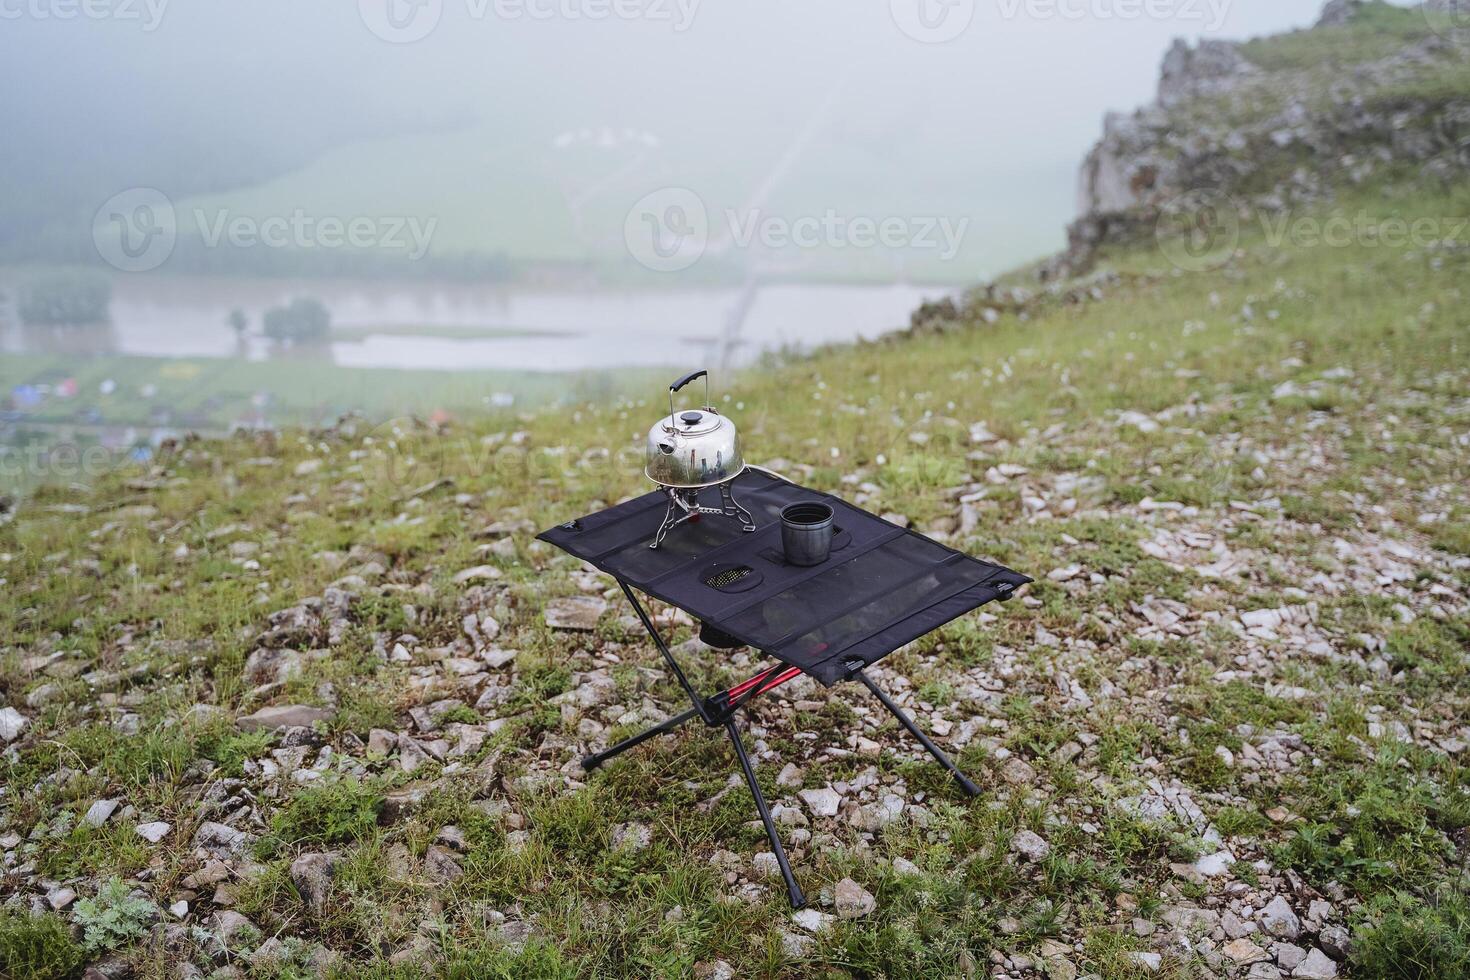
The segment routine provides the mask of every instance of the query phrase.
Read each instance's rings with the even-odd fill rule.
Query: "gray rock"
[[[381,756],[386,756],[396,749],[397,734],[389,730],[375,728],[370,731],[367,746],[369,753]]]
[[[834,902],[837,914],[840,918],[848,920],[862,918],[873,912],[876,906],[876,899],[868,892],[850,878],[844,878],[834,887]]]
[[[105,956],[89,965],[82,975],[82,980],[129,980],[133,975],[132,967],[127,957],[120,953],[112,953]]]
[[[484,650],[480,655],[482,660],[492,669],[497,669],[505,666],[510,663],[516,658],[518,650],[494,647]]]
[[[1239,938],[1225,944],[1222,949],[1223,954],[1238,965],[1244,966],[1254,963],[1266,961],[1270,958],[1268,953],[1249,939],[1245,938]]]
[[[888,795],[878,802],[860,807],[850,818],[850,822],[862,831],[878,832],[900,818],[903,813],[904,801],[895,795]]]
[[[1294,970],[1292,976],[1304,980],[1334,980],[1338,974],[1338,965],[1319,949],[1312,949],[1301,963]]]
[[[909,876],[918,875],[922,873],[921,869],[914,863],[902,857],[895,857],[892,862],[892,868],[895,873],[902,876]]]
[[[607,609],[607,602],[598,596],[572,596],[553,599],[547,603],[544,614],[547,625],[555,629],[586,631],[595,629],[600,618]]]
[[[94,802],[89,808],[83,818],[83,822],[89,826],[96,828],[104,825],[120,805],[119,801],[103,799]]]
[[[1362,0],[1328,0],[1315,26],[1319,28],[1326,27],[1342,26],[1351,22],[1360,12],[1363,6]]]
[[[278,684],[301,674],[303,660],[302,654],[296,651],[265,648],[258,648],[248,655],[244,668],[244,675],[247,682],[253,685]]]
[[[1030,830],[1023,830],[1016,834],[1012,842],[1012,850],[1033,863],[1042,861],[1049,855],[1051,848],[1048,842]]]
[[[1007,782],[1013,785],[1028,785],[1036,781],[1036,774],[1034,769],[1024,760],[1017,756],[1012,756],[1003,763],[1001,770],[1001,776]]]
[[[817,933],[829,927],[837,919],[832,915],[808,907],[792,914],[792,921],[798,926],[811,933]]]
[[[521,947],[534,936],[536,930],[533,924],[529,922],[516,920],[500,923],[496,931],[498,940],[514,948]]]
[[[73,889],[66,887],[57,887],[48,891],[46,897],[47,904],[55,911],[60,911],[66,908],[76,899],[77,895]]]
[[[1150,952],[1132,952],[1127,955],[1133,963],[1149,973],[1158,973],[1162,967],[1162,958],[1161,954]]]
[[[14,708],[8,706],[0,709],[0,739],[7,743],[14,741],[19,738],[29,723],[29,719]]]
[[[1306,958],[1307,952],[1302,947],[1287,943],[1280,943],[1275,946],[1274,951],[1277,964],[1282,970],[1289,972],[1295,969]]]
[[[1258,69],[1242,55],[1238,43],[1218,40],[1201,40],[1193,50],[1182,40],[1176,40],[1164,58],[1158,90],[1158,100],[1161,105],[1168,106],[1192,97],[1226,89],[1239,78],[1256,73]]]
[[[146,823],[140,824],[135,827],[135,832],[149,842],[154,844],[158,843],[173,829],[169,823],[160,821]]]
[[[737,975],[735,969],[727,962],[720,959],[710,963],[700,963],[695,966],[694,974],[695,980],[736,980]]]
[[[248,958],[251,965],[254,969],[264,971],[278,971],[290,961],[290,949],[278,938],[273,936],[265,940]]]
[[[448,883],[462,876],[464,872],[451,852],[444,848],[436,845],[431,845],[427,850],[424,857],[425,867],[431,878],[443,883]]]
[[[223,910],[216,913],[214,920],[214,932],[225,949],[233,949],[252,944],[259,935],[259,931],[251,921],[243,915],[232,910]]]
[[[800,790],[798,794],[815,816],[830,817],[837,815],[842,803],[842,797],[829,787]]]
[[[396,741],[399,758],[399,765],[404,773],[411,775],[424,764],[429,761],[429,754],[421,744],[406,733],[398,733]]]
[[[243,854],[251,840],[250,834],[217,822],[203,822],[196,831],[193,841],[195,847],[220,857],[237,856]]]
[[[1203,856],[1195,862],[1194,869],[1205,877],[1220,877],[1228,874],[1235,862],[1235,856],[1228,851],[1219,851],[1214,854]]]
[[[341,859],[340,854],[333,852],[306,853],[293,860],[290,867],[290,879],[312,912],[320,912],[328,895],[334,872]]]
[[[1288,941],[1296,939],[1301,932],[1301,924],[1299,918],[1283,897],[1278,895],[1259,913],[1258,920],[1263,930],[1276,938]]]
[[[328,709],[304,705],[280,705],[260,709],[254,713],[236,718],[236,726],[243,731],[265,730],[270,731],[283,727],[310,726],[329,719],[334,713]]]
[[[776,780],[777,785],[784,788],[792,788],[801,786],[803,778],[803,771],[793,763],[787,763],[778,774]]]
[[[1331,957],[1340,961],[1346,960],[1351,950],[1351,938],[1347,929],[1339,925],[1327,925],[1320,930],[1318,937],[1321,948]]]
[[[783,955],[790,959],[802,959],[809,955],[815,946],[815,941],[812,937],[798,933],[788,931],[782,933],[781,944]]]
[[[502,572],[493,565],[481,565],[462,570],[453,576],[453,583],[458,584],[463,584],[474,581],[492,581],[502,577]]]

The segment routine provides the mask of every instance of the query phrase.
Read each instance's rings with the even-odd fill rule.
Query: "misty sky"
[[[690,152],[735,158],[748,146],[774,161],[815,132],[801,162],[809,186],[819,188],[825,137],[837,133],[893,155],[896,171],[882,183],[905,185],[904,207],[917,207],[931,185],[937,200],[961,183],[995,219],[982,233],[1016,237],[1021,259],[1057,243],[1073,207],[1075,170],[1109,109],[1130,109],[1152,98],[1161,56],[1174,36],[1244,38],[1310,25],[1320,12],[1320,0],[976,0],[968,28],[944,43],[923,43],[899,27],[913,4],[935,0],[418,0],[438,7],[437,27],[416,43],[390,43],[370,31],[388,4],[409,20],[411,0],[204,2],[200,0],[89,0],[101,18],[77,12],[78,0],[0,0],[0,76],[10,148],[3,152],[6,169],[39,180],[166,184],[171,193],[226,189],[302,166],[329,148],[367,137],[478,125],[549,134],[599,126],[637,129]],[[753,196],[780,165],[763,163],[758,177],[739,175]],[[375,165],[370,144],[351,165],[370,175]],[[173,159],[186,173],[155,175],[160,159]],[[642,16],[591,15],[612,8]]]

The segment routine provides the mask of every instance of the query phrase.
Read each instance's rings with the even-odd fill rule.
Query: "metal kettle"
[[[746,469],[735,424],[709,405],[708,370],[699,370],[681,378],[669,386],[670,412],[649,429],[645,450],[646,463],[645,472],[649,479],[665,487],[695,489],[724,483],[740,475]],[[674,394],[701,377],[705,380],[705,404],[704,408],[675,411]]]

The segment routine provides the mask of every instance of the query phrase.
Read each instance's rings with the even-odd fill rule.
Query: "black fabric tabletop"
[[[802,669],[826,686],[843,680],[907,643],[992,600],[1005,598],[1032,579],[1001,566],[984,562],[887,522],[836,497],[749,469],[732,485],[736,498],[754,514],[757,531],[745,534],[735,520],[710,515],[672,529],[658,550],[648,547],[664,516],[668,498],[659,490],[545,531],[539,537],[644,592],[677,607],[746,644]],[[788,565],[782,554],[779,511],[798,500],[828,503],[836,513],[833,547],[829,560],[813,568]],[[719,505],[718,489],[703,490],[700,503]]]

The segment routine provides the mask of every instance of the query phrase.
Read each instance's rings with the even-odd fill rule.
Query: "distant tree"
[[[90,272],[60,272],[40,275],[26,283],[20,291],[18,314],[24,323],[32,325],[53,325],[58,326],[99,323],[108,320],[111,295],[111,283],[104,275]]]
[[[314,298],[302,297],[294,300],[286,306],[274,308],[265,313],[262,321],[264,334],[272,340],[283,343],[300,344],[319,342],[326,340],[330,330],[330,314],[324,304]]]
[[[249,321],[247,315],[241,310],[237,308],[231,311],[227,318],[227,324],[233,330],[236,335],[237,341],[243,341],[245,333],[249,325]]]

